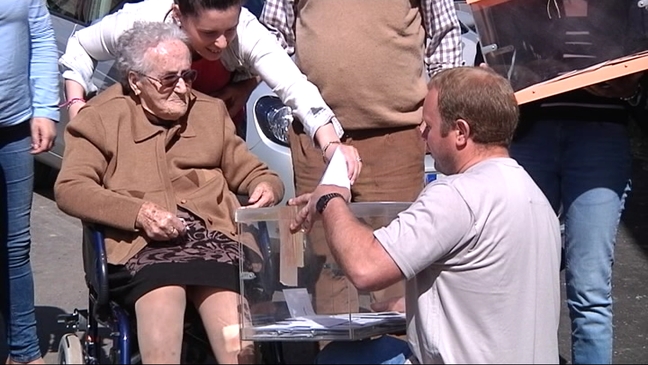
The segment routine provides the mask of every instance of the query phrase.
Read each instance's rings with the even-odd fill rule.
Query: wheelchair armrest
[[[86,283],[91,291],[94,291],[96,295],[96,305],[99,307],[107,306],[109,302],[109,294],[108,271],[107,257],[104,240],[104,228],[100,225],[83,222],[83,258]]]

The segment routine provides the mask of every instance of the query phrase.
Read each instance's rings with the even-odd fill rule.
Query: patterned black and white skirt
[[[208,231],[203,221],[189,212],[179,209],[177,216],[185,220],[187,229],[185,235],[170,241],[152,241],[124,265],[109,265],[110,296],[131,309],[137,300],[146,293],[160,287],[173,285],[190,286],[203,286],[219,288],[238,292],[240,287],[239,278],[239,264],[243,261],[238,242],[234,241],[223,233],[215,231]]]

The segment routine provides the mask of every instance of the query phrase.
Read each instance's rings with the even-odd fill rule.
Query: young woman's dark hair
[[[186,16],[197,16],[201,11],[206,9],[209,10],[226,10],[234,6],[241,6],[243,0],[174,0],[178,6],[181,13]]]

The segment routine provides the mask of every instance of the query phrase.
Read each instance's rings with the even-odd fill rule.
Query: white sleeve
[[[243,8],[238,31],[238,35],[243,61],[270,86],[284,104],[289,106],[304,125],[306,133],[313,139],[317,129],[329,122],[333,122],[334,126],[339,137],[343,135],[342,127],[334,116],[333,112],[323,99],[317,87],[306,79],[306,77],[297,67],[277,40],[275,36],[271,33],[247,10]]]
[[[373,234],[382,245],[406,277],[410,279],[423,270],[447,256],[466,246],[476,235],[474,215],[465,201],[460,194],[454,187],[439,181],[428,185],[412,205],[387,226],[376,230]]]
[[[115,58],[115,50],[118,38],[127,30],[132,28],[135,21],[164,21],[164,16],[170,8],[164,6],[164,1],[155,4],[155,0],[149,0],[141,3],[131,4],[125,4],[123,8],[115,13],[106,16],[96,23],[86,28],[74,32],[68,40],[65,53],[59,58],[59,64],[62,68],[63,77],[80,83],[87,93],[96,90],[96,86],[92,84],[92,78],[97,61],[109,60]],[[166,1],[171,5],[173,1]]]

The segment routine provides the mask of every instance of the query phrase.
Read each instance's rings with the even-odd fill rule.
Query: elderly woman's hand
[[[184,222],[170,212],[159,206],[151,202],[146,202],[141,206],[136,219],[136,228],[143,229],[149,238],[156,241],[161,241],[170,240],[184,234],[186,228]]]
[[[248,200],[249,205],[244,208],[253,208],[266,207],[271,206],[275,204],[275,195],[271,186],[271,185],[265,182],[260,182],[254,189]]]

